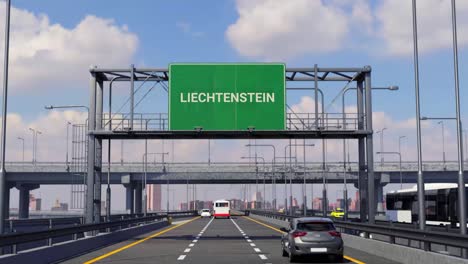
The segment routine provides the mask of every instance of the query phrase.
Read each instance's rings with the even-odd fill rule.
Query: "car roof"
[[[294,221],[294,222],[298,223],[307,222],[324,222],[333,223],[333,221],[332,220],[328,218],[318,217],[303,217],[299,218],[295,218]]]

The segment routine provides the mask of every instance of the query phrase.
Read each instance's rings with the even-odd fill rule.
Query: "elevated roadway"
[[[185,184],[189,182],[195,184],[241,184],[254,183],[258,180],[263,182],[263,177],[269,185],[275,178],[277,183],[291,176],[294,183],[303,183],[305,169],[307,183],[321,183],[324,175],[329,183],[342,183],[345,173],[349,183],[358,183],[358,168],[356,162],[348,163],[344,172],[342,162],[328,162],[326,172],[322,172],[322,164],[318,162],[308,162],[305,167],[300,163],[289,168],[289,164],[276,164],[274,176],[271,166],[260,164],[256,166],[251,163],[221,162],[209,164],[205,163],[188,162],[163,165],[159,164],[149,164],[146,175],[148,184]],[[6,164],[7,176],[7,182],[13,187],[19,184],[79,184],[84,182],[84,172],[75,169],[62,162],[22,163],[10,162]],[[403,162],[401,170],[402,176],[400,180],[400,170],[399,163],[387,162],[381,166],[376,163],[375,172],[375,177],[378,182],[385,183],[399,183],[401,179],[404,183],[417,183],[417,164],[413,162]],[[448,162],[444,164],[440,162],[426,162],[424,166],[425,183],[442,182],[457,182],[457,162]],[[145,174],[142,163],[134,162],[127,163],[112,163],[110,169],[110,184],[122,184],[127,180],[141,182]],[[107,164],[103,164],[102,174],[107,175]],[[102,177],[104,183],[108,177]],[[468,173],[465,178],[468,180]]]
[[[191,263],[289,263],[288,257],[282,257],[280,242],[281,231],[275,226],[248,217],[236,216],[231,219],[202,219],[197,217],[176,223],[169,227],[123,242],[104,248],[95,251],[64,262],[68,264],[77,263]],[[372,263],[391,264],[396,262],[378,257],[368,253],[352,249],[345,246],[345,258],[344,263]],[[302,263],[331,263],[327,257],[317,257],[312,259],[306,259]]]

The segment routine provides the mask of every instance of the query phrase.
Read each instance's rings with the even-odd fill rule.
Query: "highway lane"
[[[269,225],[247,217],[235,216],[230,219],[207,219],[193,218],[170,227],[101,249],[63,263],[189,263],[289,263],[288,258],[281,255],[279,238],[281,234],[277,227]],[[348,258],[343,263],[374,263],[391,264],[395,263],[364,252],[351,249],[345,245],[345,254]],[[302,263],[334,263],[325,258],[304,259]]]

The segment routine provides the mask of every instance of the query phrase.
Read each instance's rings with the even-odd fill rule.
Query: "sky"
[[[415,106],[411,8],[409,0],[244,0],[158,1],[140,0],[137,5],[128,1],[113,1],[13,0],[12,4],[7,139],[7,161],[22,161],[22,147],[17,137],[25,138],[25,159],[30,160],[32,155],[30,127],[41,130],[43,134],[39,136],[38,161],[65,161],[66,122],[82,123],[87,114],[79,110],[49,111],[44,109],[44,105],[89,104],[89,66],[125,68],[133,64],[137,67],[164,67],[173,62],[284,62],[289,67],[353,67],[372,66],[372,87],[399,86],[399,91],[374,91],[373,96],[373,113],[374,130],[385,128],[385,151],[397,150],[398,136],[406,136],[402,148],[403,160],[416,160],[415,139]],[[450,0],[425,0],[417,1],[420,65],[421,116],[438,117],[455,117],[454,78]],[[467,122],[468,81],[465,77],[468,70],[468,1],[457,1],[458,33],[462,121]],[[436,121],[423,121],[423,160],[440,160],[442,143],[441,128]],[[170,159],[177,161],[205,161],[207,156],[206,141],[177,141]],[[211,143],[212,161],[239,161],[247,152],[243,141],[218,141]],[[142,102],[135,111],[152,113],[167,112],[167,94],[158,86]],[[45,186],[32,192],[43,198],[47,209],[58,198],[65,201],[69,198],[67,186]],[[297,112],[313,112],[314,102],[310,94],[290,91],[287,95],[287,103]],[[445,121],[445,138],[447,159],[456,160],[456,132],[454,121]],[[326,91],[325,105],[332,112],[340,112],[340,103],[331,103],[345,84],[326,84],[321,87]],[[142,141],[125,143],[125,159],[139,161],[142,151]],[[226,186],[222,192],[211,191],[209,186],[199,187],[212,193],[206,199],[217,199],[221,194],[239,195],[239,186]],[[330,142],[327,156],[329,160],[340,160],[341,141]],[[121,105],[126,99],[126,85],[118,84],[114,104]],[[355,110],[355,94],[349,93],[346,106],[349,113]],[[320,152],[318,148],[306,154],[309,161],[319,161]],[[123,188],[116,187],[115,205],[123,200]],[[182,190],[174,186],[177,202],[185,199]],[[0,5],[0,22],[4,22],[5,6],[3,0]],[[271,151],[258,149],[258,154],[271,159]],[[151,141],[150,149],[161,149],[161,141]],[[17,192],[12,190],[12,207],[17,207]],[[356,143],[351,142],[351,159],[355,160]],[[116,146],[114,160],[120,159],[120,152]],[[56,197],[43,195],[51,190],[57,193]],[[285,142],[276,141],[277,146],[284,146]],[[291,87],[299,84],[287,84]]]

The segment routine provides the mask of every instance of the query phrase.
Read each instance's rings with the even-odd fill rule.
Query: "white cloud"
[[[66,28],[59,24],[51,23],[46,15],[42,14],[38,15],[28,11],[12,7],[11,14],[10,73],[10,82],[13,87],[22,90],[30,90],[54,87],[62,89],[76,85],[77,81],[86,82],[89,76],[89,65],[122,67],[129,64],[135,54],[138,43],[138,37],[129,31],[126,26],[118,26],[114,20],[101,18],[91,15],[86,16],[74,28]],[[5,5],[3,1],[0,5],[0,21],[4,21]],[[3,26],[0,33],[3,37]]]
[[[368,15],[363,14],[367,8],[367,1],[340,2],[335,1],[327,5],[323,1],[295,0],[286,1],[266,0],[255,1],[245,0],[236,0],[239,19],[227,29],[226,36],[233,47],[243,56],[255,58],[263,58],[269,60],[277,60],[289,58],[304,54],[331,52],[338,50],[344,46],[349,33],[351,24],[363,22],[367,23]],[[352,12],[346,11],[351,7],[356,6],[361,8],[351,8]]]
[[[413,52],[412,9],[411,1],[403,0],[382,0],[375,11],[377,19],[379,23],[377,34],[384,47],[379,51],[391,55],[407,55]],[[418,41],[421,52],[426,52],[452,47],[451,5],[449,0],[425,0],[423,1],[417,1]],[[457,1],[457,16],[459,44],[462,46],[468,45],[468,1]]]

